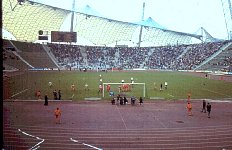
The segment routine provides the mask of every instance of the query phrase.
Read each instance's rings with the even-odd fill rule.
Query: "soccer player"
[[[57,100],[57,91],[55,89],[53,92],[54,100]]]
[[[156,84],[156,82],[152,83],[154,84],[154,90],[156,90],[157,89]]]
[[[55,118],[55,120],[56,124],[60,124],[61,122],[61,110],[57,107],[54,112]]]
[[[113,97],[111,101],[112,105],[115,105],[115,98]]]
[[[202,111],[200,111],[206,113],[206,101],[204,99],[203,102]]]
[[[122,85],[125,81],[123,80],[121,80]]]
[[[85,87],[85,91],[88,90],[89,92],[88,84],[86,82]]]
[[[71,90],[74,91],[75,91],[75,86],[74,82],[71,86]]]
[[[163,86],[161,82],[160,89],[161,92],[163,90]]]
[[[131,84],[131,90],[133,88],[135,81],[134,83],[134,79]]]
[[[124,96],[123,101],[124,101],[124,105],[126,105],[128,102],[127,98]]]
[[[103,81],[102,79],[102,75],[100,73],[99,77],[99,81],[101,85]]]
[[[165,84],[165,89],[167,89],[168,83],[167,82],[163,83]]]
[[[101,77],[99,81],[100,81],[100,83],[101,85],[103,81]]]
[[[103,89],[103,88],[102,84],[99,84],[99,89],[98,94],[101,93],[102,93]]]
[[[61,100],[61,90],[58,90],[58,100]]]
[[[49,87],[51,88],[52,86],[52,82],[48,82]]]
[[[133,77],[131,77],[131,83],[133,81]]]
[[[133,96],[131,98],[131,105],[135,105],[136,98]]]
[[[209,118],[210,118],[211,106],[209,102],[206,107],[207,107],[208,117]]]
[[[111,87],[110,84],[107,84],[106,86],[107,92],[110,92]]]
[[[41,99],[41,91],[39,90],[37,90],[36,95],[39,100]]]
[[[143,98],[141,96],[139,100],[140,106],[143,102]]]
[[[122,90],[121,86],[118,86],[118,91],[120,94]]]
[[[109,94],[111,97],[114,97],[114,92],[112,91],[110,91]]]
[[[48,104],[48,96],[46,94],[44,98],[45,100],[45,101],[44,105],[47,106]]]
[[[192,106],[190,102],[188,102],[187,104],[187,108],[186,106],[188,113],[189,114],[187,115],[192,116]]]
[[[131,79],[131,83],[135,82],[134,81],[132,76]]]

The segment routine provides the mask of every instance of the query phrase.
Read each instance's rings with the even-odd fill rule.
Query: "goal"
[[[146,94],[146,89],[145,91],[146,87],[146,84],[144,83],[103,83],[103,88],[102,97],[105,97],[106,89],[106,85],[111,85],[111,87],[114,86],[118,87],[119,86],[129,84],[127,85],[131,85],[135,88],[138,90],[140,90],[144,98]],[[138,86],[139,84],[139,88],[138,88],[137,84]],[[135,87],[133,86],[137,86],[137,87]],[[134,90],[133,88],[132,91]]]

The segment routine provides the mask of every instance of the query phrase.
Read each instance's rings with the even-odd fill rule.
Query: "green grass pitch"
[[[108,93],[106,93],[104,98],[102,98],[102,94],[98,94],[99,79],[99,75],[102,75],[103,82],[121,82],[121,80],[125,80],[125,82],[130,82],[131,77],[133,77],[134,81],[138,83],[146,83],[146,95],[145,99],[150,99],[150,97],[163,99],[169,100],[172,99],[186,99],[188,92],[192,93],[191,99],[217,99],[232,98],[232,83],[216,80],[212,80],[190,75],[183,74],[178,72],[106,72],[89,72],[67,71],[47,71],[43,72],[37,71],[39,72],[26,72],[25,74],[12,77],[10,81],[10,87],[11,95],[14,95],[12,99],[36,99],[35,92],[37,89],[41,90],[42,99],[44,99],[44,95],[47,94],[50,100],[53,99],[53,93],[54,89],[61,90],[63,100],[83,100],[86,98],[94,97],[98,97],[104,99],[111,99]],[[135,85],[131,92],[124,93],[129,97],[133,95],[134,96],[139,97],[143,95],[143,86],[139,85]],[[161,82],[164,88],[164,83],[166,80],[168,83],[168,90],[159,91]],[[118,95],[118,86],[111,85],[111,89]],[[89,86],[89,91],[84,91],[84,86],[86,82]],[[74,83],[76,87],[76,92],[71,91],[71,86]],[[50,88],[47,82],[52,82],[53,86]]]

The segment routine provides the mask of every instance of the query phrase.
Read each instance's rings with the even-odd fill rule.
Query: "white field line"
[[[206,91],[207,91],[221,95],[230,97],[232,96],[228,95],[214,91],[204,88],[201,88]]]
[[[38,137],[31,135],[25,132],[20,130],[19,128],[18,131],[28,136],[35,138],[39,140],[41,140],[41,141],[29,149],[30,150],[35,150],[39,148],[40,146],[39,145],[44,142],[44,139],[42,139]]]
[[[167,128],[163,122],[162,124],[162,120],[161,122],[158,117],[155,116],[155,120],[156,120],[164,127],[162,128]]]
[[[173,95],[169,94],[168,93],[169,96],[174,97]]]
[[[232,103],[232,101],[224,100],[208,100],[206,101],[215,102],[221,102]]]
[[[81,143],[84,145],[98,150],[103,150],[103,149],[96,147],[85,143]],[[72,138],[69,139],[72,141],[77,143],[80,142]]]
[[[211,102],[215,102],[228,103],[232,103],[232,100],[223,100],[209,99],[191,99],[191,101],[200,101],[205,100]],[[178,100],[182,100],[186,101],[188,99],[180,99]]]
[[[28,90],[29,89],[25,89],[25,90],[19,92],[11,96],[12,99],[13,97],[22,93]]]
[[[41,99],[39,100],[26,100],[16,99],[11,101],[18,102],[43,102],[45,101]],[[49,102],[72,102],[72,100],[49,100]]]
[[[124,125],[125,129],[127,129],[127,127],[122,115],[118,108],[117,104],[116,107],[120,115],[122,121]]]
[[[74,96],[74,93],[71,97],[72,100]]]

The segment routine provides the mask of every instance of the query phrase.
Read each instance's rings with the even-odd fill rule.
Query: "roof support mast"
[[[232,39],[232,30],[231,26],[232,22],[232,14],[231,1],[229,0],[221,0],[223,11],[225,22],[227,32],[228,38],[228,40]]]
[[[232,23],[232,11],[231,0],[228,0],[229,8],[231,20]],[[229,40],[231,40],[232,38],[232,29],[229,34]]]
[[[140,29],[139,39],[138,43],[138,47],[140,47],[141,43],[142,32],[143,26],[141,26]],[[144,16],[145,6],[145,2],[143,2],[143,8],[142,17],[142,21],[144,21]]]
[[[71,19],[71,23],[70,32],[73,32],[73,28],[74,18],[75,4],[75,0],[73,0],[72,9]]]

